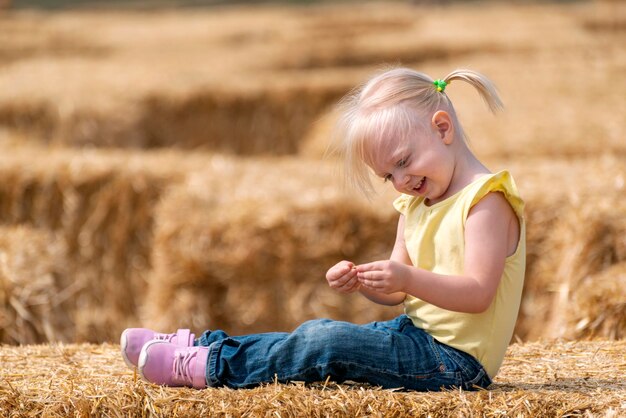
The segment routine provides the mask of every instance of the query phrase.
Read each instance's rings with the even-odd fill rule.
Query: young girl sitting
[[[266,333],[232,337],[221,331],[205,331],[198,340],[186,329],[168,335],[141,328],[126,329],[121,336],[122,355],[130,367],[137,366],[142,377],[156,384],[202,388],[209,386],[248,387],[271,381],[322,381],[329,377],[338,382],[348,380],[391,388],[433,391],[453,387],[468,389],[488,387],[499,369],[512,334],[520,303],[525,267],[525,230],[522,201],[509,172],[491,173],[472,153],[445,88],[451,81],[466,81],[476,88],[493,112],[503,106],[491,82],[480,73],[458,69],[439,81],[411,69],[397,68],[376,76],[341,101],[342,116],[338,124],[338,149],[344,157],[349,178],[366,193],[372,192],[370,170],[402,194],[393,203],[399,214],[396,240],[390,258],[359,265],[343,260],[328,270],[326,278],[331,288],[347,293],[358,291],[377,304],[392,305],[404,304],[405,314],[393,320],[362,325],[324,319],[308,321],[290,333]]]

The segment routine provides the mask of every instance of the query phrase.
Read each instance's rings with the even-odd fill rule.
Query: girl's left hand
[[[396,292],[404,292],[406,283],[410,274],[409,266],[405,264],[390,260],[381,260],[357,266],[357,278],[362,286],[381,293],[390,294]]]

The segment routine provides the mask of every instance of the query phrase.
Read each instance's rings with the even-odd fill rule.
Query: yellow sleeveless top
[[[517,215],[520,223],[520,239],[515,253],[506,259],[504,271],[495,296],[488,310],[478,314],[461,313],[443,309],[408,295],[404,302],[405,313],[411,318],[415,326],[425,330],[437,340],[472,355],[480,361],[491,378],[496,377],[512,335],[520,304],[525,270],[525,224],[523,214],[524,204],[508,171],[485,175],[474,181],[452,196],[431,206],[424,205],[424,198],[402,195],[394,201],[394,207],[405,216],[404,236],[407,250],[413,265],[419,268],[446,275],[462,275],[464,270],[465,224],[470,208],[490,192],[502,192]]]

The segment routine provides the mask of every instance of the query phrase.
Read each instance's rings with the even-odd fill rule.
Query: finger
[[[329,281],[329,284],[334,288],[340,288],[344,286],[352,280],[356,280],[356,271],[352,270],[353,271],[350,271],[346,274],[338,277]]]
[[[346,274],[353,270],[353,267],[348,264],[343,264],[339,263],[329,271],[328,275],[328,279],[334,281],[339,279]]]
[[[357,280],[356,275],[353,277],[342,286],[342,289],[346,291],[352,291],[360,286],[360,282]]]
[[[349,289],[346,290],[346,293],[352,293],[357,291],[361,288],[361,284],[359,283]]]
[[[356,270],[355,272],[354,270],[343,276],[336,281],[337,286],[340,287],[345,287],[349,285],[354,281],[358,282],[357,278],[356,277]]]
[[[348,270],[344,275],[337,279],[343,284],[346,283],[351,280],[356,278],[357,276],[357,271],[354,269],[350,269],[352,270]]]
[[[360,282],[361,286],[362,286],[370,290],[378,292],[382,289],[382,285],[378,282],[374,281],[370,281],[366,280],[367,281],[362,281]]]
[[[348,293],[353,289],[353,285],[354,284],[350,283],[335,289],[341,292]]]
[[[361,277],[358,277],[359,282],[363,285],[373,290],[379,291],[385,287],[385,282],[384,278],[376,272],[368,272],[364,273],[360,273]]]
[[[357,290],[361,287],[361,285],[358,281],[354,281],[351,285],[351,286],[345,289],[346,294],[347,293],[351,293]]]
[[[379,260],[374,262],[372,262],[363,264],[356,266],[356,270],[359,272],[371,271],[374,270],[379,270],[381,269]]]
[[[355,267],[353,263],[345,261],[341,266],[341,267],[339,270],[342,275],[344,275],[355,269]]]
[[[354,263],[351,262],[346,260],[345,260],[341,261],[341,262],[337,264],[340,265],[344,268],[352,269],[354,267]]]
[[[380,279],[379,276],[378,271],[366,271],[364,272],[358,272],[357,275],[358,280],[363,281],[363,280],[367,280],[376,281]]]

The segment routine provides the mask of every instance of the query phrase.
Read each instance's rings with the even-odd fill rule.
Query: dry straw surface
[[[454,390],[437,393],[424,393],[383,390],[365,385],[324,382],[308,385],[297,383],[264,385],[253,389],[235,390],[224,388],[211,388],[204,390],[166,388],[142,382],[122,361],[118,345],[49,345],[14,347],[0,346],[0,414],[7,417],[36,416],[60,417],[71,416],[129,416],[174,417],[178,416],[281,417],[372,416],[393,417],[431,416],[436,417],[499,416],[530,417],[617,417],[626,415],[626,361],[623,354],[626,342],[591,341],[514,344],[509,349],[500,374],[488,391],[468,392]]]

